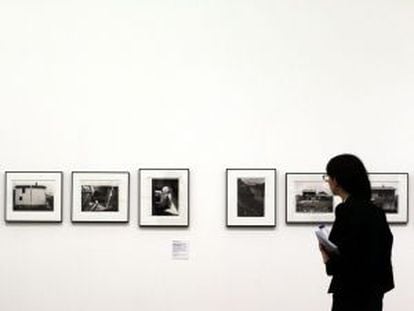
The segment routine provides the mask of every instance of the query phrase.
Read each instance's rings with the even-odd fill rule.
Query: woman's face
[[[333,178],[328,175],[325,176],[327,177],[323,179],[329,184],[330,189],[334,195],[338,195],[338,184],[335,179],[336,178]]]

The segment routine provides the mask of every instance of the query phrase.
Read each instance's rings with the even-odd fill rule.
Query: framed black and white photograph
[[[276,224],[276,169],[226,169],[226,225],[229,227],[274,227]]]
[[[129,172],[85,172],[79,171],[77,172],[72,172],[72,222],[129,222],[129,185],[130,177]]]
[[[189,169],[139,169],[139,226],[183,226],[185,227],[189,225]]]
[[[369,173],[372,191],[372,199],[375,204],[383,209],[389,223],[408,223],[408,189],[409,177],[408,173]]]
[[[330,190],[328,183],[323,180],[324,173],[286,173],[286,223],[333,223],[335,216],[334,211],[336,206],[341,202],[340,197],[334,196]]]
[[[21,171],[8,171],[5,175],[5,188],[6,192],[5,209],[5,218],[7,222],[62,222],[62,193],[63,173],[51,171],[29,171],[25,172]]]

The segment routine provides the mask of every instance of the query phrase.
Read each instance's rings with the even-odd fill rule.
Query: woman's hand
[[[322,257],[324,263],[326,264],[329,260],[330,257],[328,252],[324,249],[323,245],[319,243],[319,247]]]

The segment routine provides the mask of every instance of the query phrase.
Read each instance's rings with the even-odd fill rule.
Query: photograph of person
[[[178,196],[179,192],[179,180],[175,178],[176,179],[162,179],[156,178],[152,180],[152,216],[179,216],[179,198]]]

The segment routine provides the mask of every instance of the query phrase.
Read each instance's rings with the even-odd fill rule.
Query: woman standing
[[[328,182],[333,194],[341,197],[343,202],[336,207],[335,214],[335,220],[329,238],[332,242],[338,246],[339,254],[330,253],[319,245],[328,275],[333,276],[328,292],[333,294],[332,311],[381,311],[384,293],[394,288],[393,275],[391,261],[391,253],[393,237],[382,209],[374,205],[371,201],[371,187],[367,172],[361,160],[354,155],[342,154],[331,159],[327,165],[327,174],[323,178]]]

